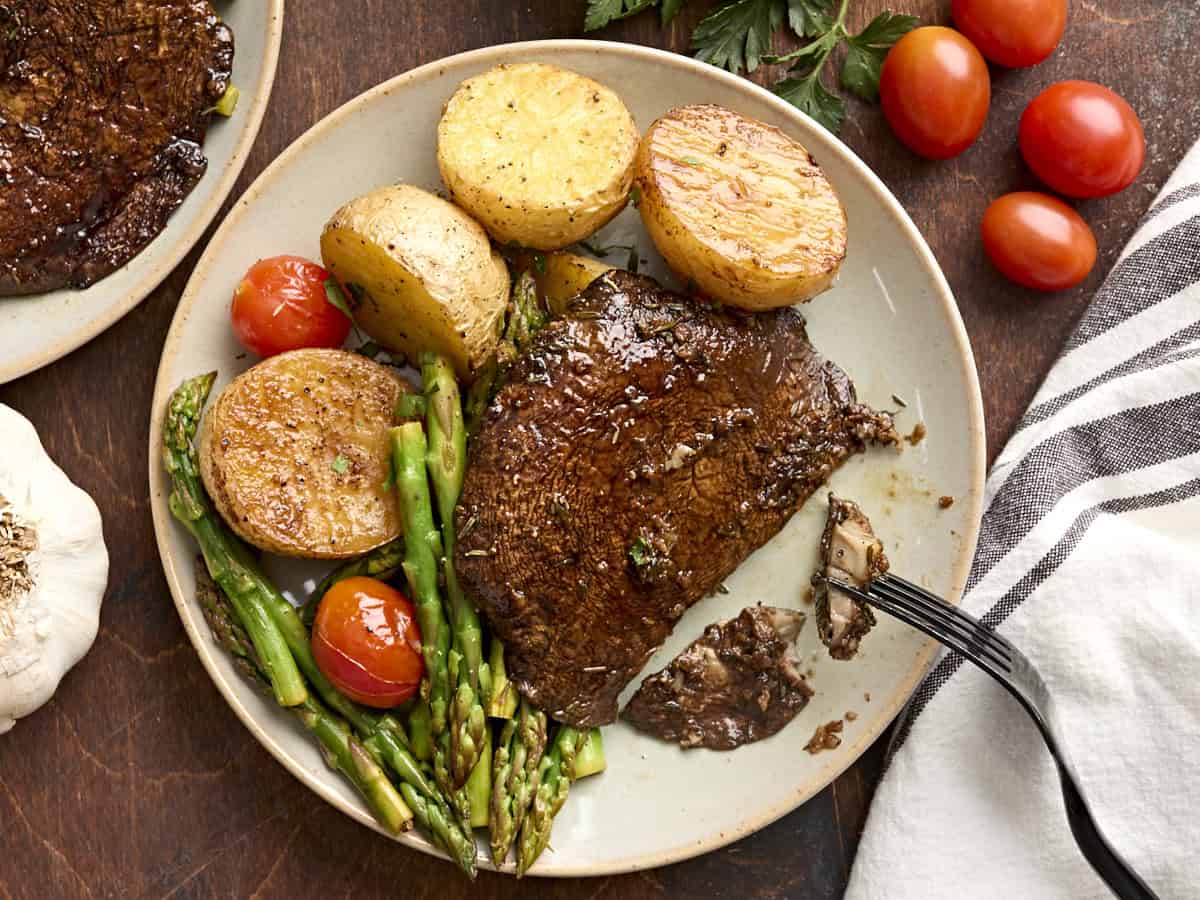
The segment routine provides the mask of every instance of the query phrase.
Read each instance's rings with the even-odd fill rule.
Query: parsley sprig
[[[877,101],[881,68],[888,49],[919,22],[916,17],[883,11],[858,34],[853,34],[844,26],[850,0],[725,0],[695,26],[691,42],[695,57],[734,72],[753,72],[762,63],[790,64],[787,75],[773,87],[776,93],[836,133],[846,119],[845,99],[826,88],[821,76],[830,57],[841,44],[846,44],[846,56],[839,73],[840,84],[849,92],[869,102]],[[685,0],[588,0],[585,29],[590,31],[657,6],[665,25],[678,13]],[[774,38],[785,27],[806,43],[795,51],[781,56],[771,55]]]

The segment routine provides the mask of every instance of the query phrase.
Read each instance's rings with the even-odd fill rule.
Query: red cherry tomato
[[[974,141],[985,121],[990,101],[990,79],[985,61],[976,48],[961,34],[947,27],[927,26],[908,32],[889,52],[881,69],[880,98],[885,116],[898,138],[917,154],[932,159],[944,159],[958,155]]]
[[[951,13],[956,26],[979,50],[989,60],[1005,67],[1016,68],[1035,65],[1049,56],[1061,40],[1066,26],[1068,5],[1067,0],[952,0]]]
[[[376,708],[388,708],[398,705],[416,693],[424,670],[419,627],[416,621],[413,606],[403,594],[377,579],[358,576],[342,580],[329,589],[321,600],[313,626],[312,644],[315,660],[322,673],[345,695],[359,703]]]
[[[1105,196],[1124,189],[1135,179],[1144,162],[1145,142],[1142,126],[1135,112],[1119,95],[1101,85],[1084,81],[1063,81],[1046,88],[1028,105],[1019,122],[1019,143],[1023,157],[1035,174],[1053,190],[1071,197],[1090,198]]]
[[[985,249],[996,268],[1014,282],[1037,290],[1052,291],[1071,287],[1082,281],[1092,269],[1097,255],[1097,246],[1092,230],[1075,210],[1057,198],[1038,192],[1016,192],[999,197],[985,211],[982,222],[982,236]]]
[[[241,344],[257,355],[266,357],[290,350],[314,347],[339,347],[347,337],[351,324],[346,314],[330,303],[325,285],[331,276],[323,267],[297,256],[278,256],[258,261],[247,272],[235,290],[231,312],[233,328]]]

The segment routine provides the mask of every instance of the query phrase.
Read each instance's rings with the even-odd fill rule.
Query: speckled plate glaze
[[[215,0],[214,5],[234,32],[235,52],[232,80],[242,90],[238,108],[228,121],[215,116],[203,147],[209,161],[208,170],[156,238],[123,267],[83,290],[62,290],[24,297],[0,298],[0,385],[44,366],[91,340],[134,308],[174,269],[209,226],[233,187],[257,135],[273,85],[282,32],[284,0],[257,0],[250,2]]]
[[[978,530],[984,474],[984,433],[980,395],[970,347],[949,288],[925,242],[893,196],[849,149],[797,110],[750,82],[685,57],[634,46],[582,40],[505,45],[460,55],[413,70],[359,96],[311,128],[263,173],[225,220],[193,273],[167,339],[158,376],[149,458],[154,523],[168,581],[188,634],[212,677],[244,724],[295,776],[341,810],[373,828],[371,816],[350,787],[323,764],[317,749],[296,723],[240,677],[209,635],[194,597],[193,544],[169,516],[159,455],[162,410],[170,392],[187,376],[217,368],[221,386],[247,366],[228,324],[228,302],[239,276],[258,258],[285,252],[318,258],[320,227],[339,204],[382,184],[406,180],[436,190],[435,127],[442,105],[461,80],[500,62],[545,61],[585,73],[612,87],[624,98],[642,129],[676,104],[720,103],[783,128],[811,150],[837,188],[849,214],[849,254],[837,286],[804,308],[814,344],[849,371],[863,399],[882,408],[897,408],[896,395],[907,403],[897,420],[905,432],[923,421],[929,436],[900,453],[878,450],[853,460],[834,476],[831,488],[860,502],[872,517],[897,570],[955,600],[963,587]],[[853,662],[834,662],[822,651],[811,620],[799,639],[812,660],[815,699],[788,728],[768,740],[727,753],[680,749],[641,735],[622,723],[605,730],[608,772],[577,784],[555,825],[553,845],[532,871],[553,876],[601,875],[667,864],[712,850],[761,828],[809,799],[858,758],[900,710],[931,662],[935,647],[904,625],[884,619]],[[728,593],[705,599],[690,609],[646,671],[659,670],[709,623],[758,602],[803,608],[825,507],[823,491],[727,581]],[[634,210],[628,208],[601,236],[606,241],[638,240],[649,272],[666,276]],[[302,597],[321,571],[293,561],[271,560],[270,571],[290,594]],[[811,755],[803,751],[815,726],[854,711],[838,749]],[[400,842],[434,853],[415,831]],[[938,507],[943,494],[956,498],[949,510]]]

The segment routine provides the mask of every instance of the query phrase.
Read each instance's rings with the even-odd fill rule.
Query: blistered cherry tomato
[[[952,0],[951,13],[955,25],[978,49],[990,61],[1009,68],[1033,66],[1049,56],[1061,40],[1066,26],[1068,6],[1067,0]]]
[[[916,153],[931,159],[943,159],[958,155],[974,141],[985,121],[990,101],[990,78],[984,59],[970,41],[954,30],[938,26],[927,26],[908,32],[889,52],[881,69],[880,100],[885,116],[898,138]]]
[[[1093,268],[1097,255],[1097,246],[1092,230],[1077,212],[1058,198],[1038,192],[1015,192],[1000,197],[987,208],[982,221],[982,236],[985,250],[995,266],[1009,279],[1026,287],[1047,291],[1069,288],[1081,282]]]
[[[1019,143],[1023,157],[1035,174],[1053,190],[1071,197],[1090,198],[1105,196],[1124,189],[1136,178],[1145,158],[1145,142],[1142,126],[1135,112],[1119,95],[1101,85],[1085,81],[1062,81],[1047,87],[1028,105],[1019,122]]]
[[[419,628],[411,602],[397,590],[374,578],[359,576],[342,580],[329,589],[321,600],[313,626],[312,645],[315,660],[322,673],[346,696],[362,704],[376,708],[391,708],[416,694],[424,669]]]
[[[296,256],[278,256],[258,261],[249,269],[235,290],[231,312],[233,328],[240,343],[253,353],[265,357],[291,350],[316,347],[339,347],[347,337],[352,323],[346,314],[330,302],[326,287],[331,275],[318,264]]]

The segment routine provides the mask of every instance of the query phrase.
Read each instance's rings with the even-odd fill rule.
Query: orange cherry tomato
[[[1022,155],[1032,171],[1053,190],[1071,197],[1092,198],[1110,195],[1127,187],[1137,176],[1145,158],[1145,140],[1142,126],[1136,114],[1126,101],[1106,87],[1088,81],[1063,81],[1049,86],[1028,105],[1020,120],[1019,143]]]
[[[231,312],[233,329],[241,344],[259,356],[266,357],[290,350],[315,347],[340,348],[350,331],[351,323],[347,315],[329,301],[326,285],[332,275],[319,265],[297,256],[278,256],[258,261],[249,269],[235,290]]]
[[[984,124],[990,102],[990,78],[985,61],[973,44],[958,32],[946,27],[926,26],[911,31],[893,46],[883,64],[880,83],[880,100],[886,118],[897,137],[914,152],[931,159],[944,159],[958,155],[974,141]]]
[[[1058,198],[1035,192],[1015,192],[999,197],[985,211],[982,222],[982,238],[987,255],[1002,274],[1020,285],[1044,291],[1054,291],[1071,287],[1082,281],[1093,268],[1097,255],[1097,246],[1092,230],[1077,212]]]
[[[1068,7],[1067,0],[952,0],[951,13],[955,25],[979,50],[990,61],[1009,68],[1033,66],[1048,57],[1060,42],[1066,27]]]
[[[420,632],[413,606],[403,594],[379,580],[362,575],[342,580],[329,589],[320,601],[312,632],[312,647],[317,666],[338,690],[356,702],[375,708],[391,708],[416,694],[424,671]]]

